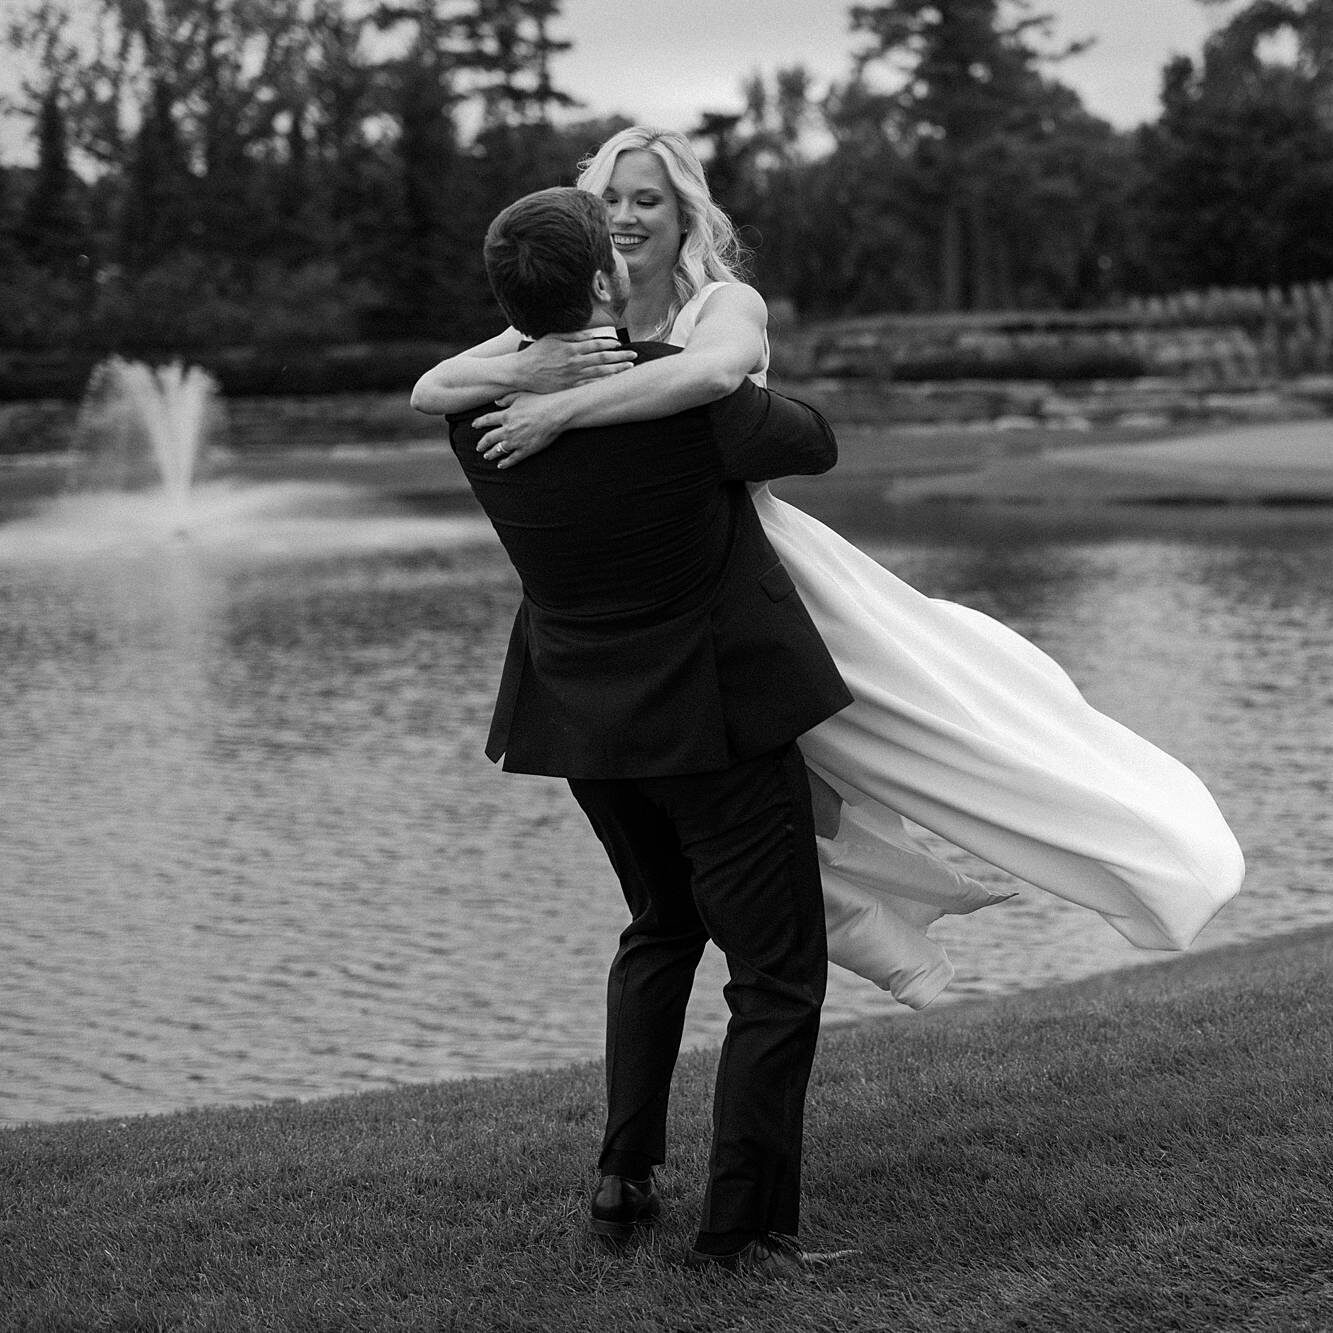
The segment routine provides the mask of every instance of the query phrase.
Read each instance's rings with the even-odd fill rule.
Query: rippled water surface
[[[0,1123],[320,1095],[598,1056],[605,968],[626,914],[612,875],[562,782],[501,774],[480,753],[515,598],[515,583],[486,526],[468,510],[424,516],[354,492],[291,487],[209,494],[191,538],[178,540],[130,508],[70,508],[0,525]],[[1057,656],[1096,704],[1185,760],[1208,782],[1244,845],[1250,870],[1246,891],[1205,931],[1200,948],[1333,919],[1333,657],[1333,523],[1316,515],[1176,523],[1168,516],[1126,532],[1021,517],[909,521],[889,509],[827,500],[823,515],[918,587],[997,615]],[[1009,991],[1144,959],[1096,917],[1021,886],[1013,904],[937,926],[959,970],[952,997]],[[826,1021],[905,1012],[867,984],[835,970]],[[691,1013],[691,1041],[716,1041],[724,1023],[718,958],[710,958]]]

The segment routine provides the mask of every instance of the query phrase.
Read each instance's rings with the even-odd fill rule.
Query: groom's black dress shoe
[[[804,1275],[818,1270],[830,1263],[854,1254],[853,1249],[813,1254],[802,1250],[796,1238],[774,1233],[756,1238],[733,1254],[717,1255],[693,1249],[686,1254],[686,1267],[697,1269],[714,1269],[749,1277],[775,1277]]]
[[[633,1181],[618,1175],[603,1175],[591,1201],[591,1230],[599,1237],[614,1244],[624,1244],[632,1238],[637,1228],[655,1225],[660,1215],[661,1202],[654,1178],[650,1175],[646,1181]]]

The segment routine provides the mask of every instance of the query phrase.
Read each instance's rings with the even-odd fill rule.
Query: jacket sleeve
[[[829,471],[837,461],[837,443],[829,423],[814,407],[758,386],[747,380],[735,391],[706,408],[727,479],[759,482],[789,475],[812,475]]]

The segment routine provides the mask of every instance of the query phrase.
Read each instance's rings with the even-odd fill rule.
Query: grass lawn
[[[129,1120],[87,1121],[0,1131],[0,1329],[709,1330],[1333,1330],[1333,929],[1323,928],[1015,997],[825,1033],[808,1106],[805,1242],[813,1248],[853,1247],[860,1253],[816,1278],[766,1283],[692,1274],[679,1267],[700,1200],[714,1056],[704,1051],[682,1059],[674,1107],[674,1159],[663,1175],[667,1219],[655,1240],[617,1259],[586,1238],[583,1221],[602,1112],[597,1066],[332,1099]]]

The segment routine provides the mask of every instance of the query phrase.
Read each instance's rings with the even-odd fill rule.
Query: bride
[[[1020,879],[1097,912],[1131,942],[1143,948],[1184,949],[1239,888],[1245,871],[1241,851],[1208,791],[1189,769],[1089,705],[1058,665],[1024,638],[979,612],[918,593],[833,531],[759,486],[751,489],[754,507],[854,696],[854,703],[801,737],[800,746],[812,777],[831,961],[859,973],[914,1008],[928,1004],[952,979],[952,965],[925,928],[942,914],[968,912],[1006,900],[929,853],[907,828],[907,819]],[[633,127],[613,136],[583,165],[577,184],[606,200],[615,247],[624,254],[632,285],[626,319],[631,340],[667,340],[685,349],[622,378],[635,357],[610,330],[546,336],[527,347],[512,328],[432,368],[413,389],[412,406],[430,413],[454,412],[495,400],[501,409],[479,419],[486,456],[515,467],[566,429],[665,416],[723,396],[748,376],[763,384],[768,366],[767,313],[762,297],[738,277],[740,250],[731,222],[710,197],[701,163],[681,133]]]

